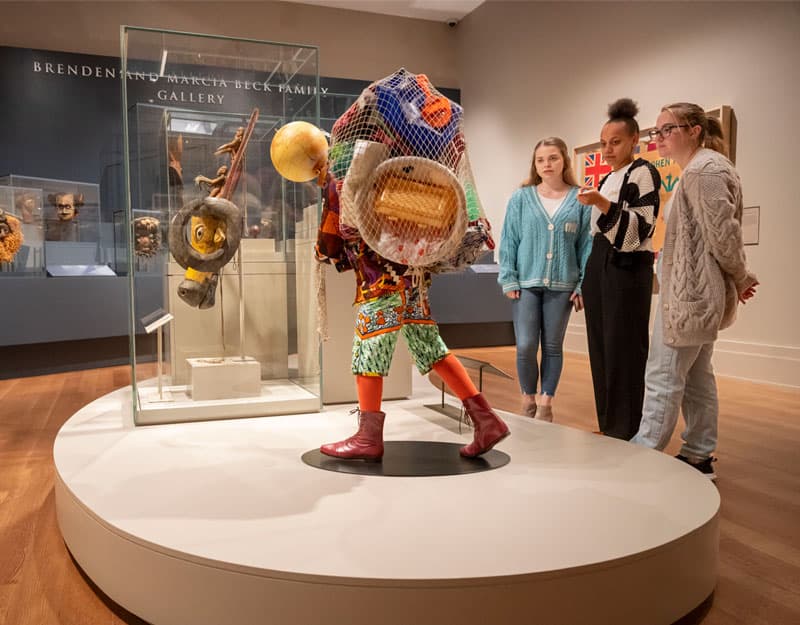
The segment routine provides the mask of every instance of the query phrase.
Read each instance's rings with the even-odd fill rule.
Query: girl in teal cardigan
[[[577,310],[582,309],[581,285],[586,264],[591,248],[590,223],[591,211],[576,200],[578,190],[565,143],[560,138],[552,137],[540,141],[535,146],[529,179],[511,197],[506,211],[500,248],[500,271],[498,280],[505,295],[513,300],[513,318],[517,350],[517,368],[523,399],[523,414],[552,422],[552,403],[563,365],[563,342],[572,306]],[[537,357],[540,341],[542,346],[541,379],[541,395],[537,396],[540,369]]]

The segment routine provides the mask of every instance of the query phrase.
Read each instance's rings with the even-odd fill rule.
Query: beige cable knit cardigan
[[[738,295],[758,281],[747,269],[741,230],[741,220],[743,208],[740,179],[731,162],[720,153],[701,147],[684,170],[674,196],[667,223],[661,271],[661,293],[659,303],[662,307],[663,338],[666,344],[674,347],[705,344],[715,341],[719,330],[730,326],[735,320]]]

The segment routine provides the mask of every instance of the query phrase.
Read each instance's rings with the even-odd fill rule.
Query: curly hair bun
[[[638,105],[631,98],[621,98],[610,104],[608,110],[608,115],[610,120],[621,119],[634,119],[639,112]]]

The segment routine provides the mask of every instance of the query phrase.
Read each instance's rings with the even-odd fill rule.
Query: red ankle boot
[[[460,449],[460,454],[465,457],[472,458],[477,457],[489,451],[500,441],[510,434],[509,428],[494,412],[483,395],[479,394],[466,399],[462,403],[474,426],[474,437],[471,443]]]
[[[382,457],[384,452],[383,437],[384,412],[373,412],[359,411],[359,429],[354,435],[342,441],[324,445],[320,448],[321,452],[327,455],[344,459],[360,459],[370,461],[379,461]]]

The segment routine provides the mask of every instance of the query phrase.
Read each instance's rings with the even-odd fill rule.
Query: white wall
[[[800,247],[800,191],[796,151],[800,137],[798,61],[800,54],[800,3],[627,3],[605,2],[591,3],[497,2],[490,0],[458,24],[461,85],[471,157],[482,200],[496,231],[500,231],[506,201],[529,169],[532,146],[543,136],[559,135],[571,146],[597,141],[608,103],[626,95],[639,102],[641,126],[652,125],[662,105],[679,100],[696,102],[706,107],[731,104],[738,119],[737,166],[743,181],[745,205],[761,205],[760,245],[747,248],[748,261],[762,283],[756,299],[741,309],[737,325],[721,334],[715,361],[719,373],[800,386],[800,300],[795,255]],[[582,314],[570,324],[568,348],[586,350]]]
[[[434,84],[445,87],[458,87],[455,40],[457,36],[455,30],[442,23],[281,2],[217,2],[1,2],[0,45],[115,56],[119,55],[119,28],[120,24],[214,34],[320,46],[320,75],[336,77],[371,80],[387,75],[404,65],[411,71],[426,73]]]

